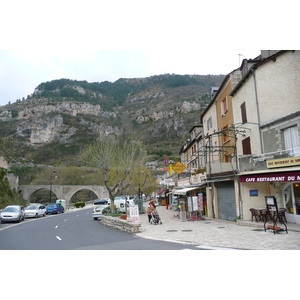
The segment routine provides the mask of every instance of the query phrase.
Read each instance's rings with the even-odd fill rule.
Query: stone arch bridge
[[[63,199],[67,201],[67,205],[69,205],[72,197],[75,193],[81,190],[89,190],[95,193],[98,199],[99,198],[109,198],[109,195],[107,190],[105,186],[89,185],[52,185],[51,190],[55,195],[56,195],[57,199]],[[48,189],[50,193],[50,190],[49,185],[20,185],[19,188],[19,192],[23,197],[29,205],[29,202],[30,196],[39,191],[44,189]]]

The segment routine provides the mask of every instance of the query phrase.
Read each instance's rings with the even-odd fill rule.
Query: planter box
[[[137,222],[130,222],[127,220],[120,219],[120,217],[101,216],[100,221],[102,224],[116,229],[124,232],[134,234],[134,233],[138,233],[142,231],[141,226],[141,224]],[[127,219],[127,215],[125,215],[126,217]]]

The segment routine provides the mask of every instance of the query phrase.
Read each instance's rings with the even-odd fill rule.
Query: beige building
[[[291,222],[300,223],[300,98],[300,51],[277,51],[270,53],[262,52],[262,61],[247,68],[247,63],[242,64],[246,71],[243,78],[230,94],[232,96],[234,123],[240,125],[240,132],[237,136],[237,147],[241,200],[241,215],[244,220],[251,220],[250,208],[265,208],[265,196],[275,196],[278,202],[278,206],[286,209],[287,220]],[[269,58],[267,54],[272,54]]]

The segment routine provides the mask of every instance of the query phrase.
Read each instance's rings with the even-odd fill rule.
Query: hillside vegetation
[[[106,134],[118,134],[133,135],[145,144],[149,155],[148,161],[162,159],[164,155],[173,156],[178,156],[180,148],[188,137],[188,133],[192,126],[199,124],[202,111],[206,108],[210,100],[209,92],[211,87],[220,85],[225,75],[187,75],[165,74],[142,78],[128,79],[122,78],[114,82],[90,82],[67,79],[62,79],[41,83],[34,91],[32,95],[0,108],[0,152],[8,161],[21,164],[81,165],[80,152],[84,145],[91,142],[97,135]]]

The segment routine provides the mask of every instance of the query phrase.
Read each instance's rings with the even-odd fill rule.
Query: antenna
[[[239,62],[239,67],[240,65],[240,59],[241,55],[243,57],[246,57],[244,55],[240,54],[238,54]]]

